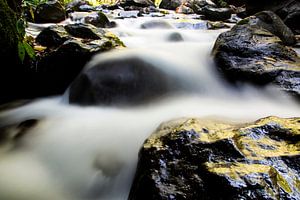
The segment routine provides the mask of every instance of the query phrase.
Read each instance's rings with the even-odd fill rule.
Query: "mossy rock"
[[[185,118],[163,123],[144,143],[140,151],[138,167],[129,198],[130,200],[141,199],[150,200],[183,199],[223,200],[227,199],[238,200],[242,199],[249,200],[255,199],[268,200],[276,200],[280,199],[291,200],[298,199],[300,194],[299,186],[300,180],[300,118],[289,118],[267,117],[251,123],[241,124],[231,124],[223,122],[196,118]]]

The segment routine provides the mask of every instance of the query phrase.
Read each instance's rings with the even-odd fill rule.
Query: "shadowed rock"
[[[69,91],[69,102],[82,105],[132,105],[147,102],[167,93],[171,90],[172,84],[170,80],[166,74],[151,64],[141,59],[134,57],[127,58],[104,61],[95,64],[92,67],[82,72],[76,80],[72,84]]]

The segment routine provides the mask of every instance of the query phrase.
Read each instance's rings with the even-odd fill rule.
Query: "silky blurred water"
[[[230,86],[217,71],[214,65],[210,54],[215,40],[219,33],[226,30],[211,31],[203,29],[189,30],[176,28],[174,19],[167,19],[155,18],[155,20],[160,20],[170,24],[171,28],[165,29],[141,29],[141,24],[154,18],[139,18],[137,19],[121,19],[117,20],[118,27],[110,30],[121,38],[128,48],[101,54],[94,57],[87,67],[95,63],[99,63],[112,59],[130,57],[137,57],[152,64],[177,80],[181,86],[177,91],[145,105],[118,107],[110,106],[89,106],[83,107],[67,104],[67,93],[62,96],[40,99],[20,107],[0,112],[0,127],[10,127],[11,134],[18,132],[18,124],[29,119],[36,119],[40,121],[18,140],[6,140],[0,148],[0,199],[7,200],[111,200],[127,199],[134,173],[139,149],[144,141],[162,122],[181,117],[194,117],[220,119],[233,123],[250,122],[262,117],[273,115],[281,117],[295,117],[300,115],[300,106],[283,93],[272,87],[259,88],[246,84],[240,84],[236,87]],[[180,34],[183,40],[176,42],[168,40],[172,33]]]

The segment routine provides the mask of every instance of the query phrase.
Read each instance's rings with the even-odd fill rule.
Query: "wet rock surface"
[[[276,85],[283,90],[288,91],[299,96],[300,92],[299,87],[299,67],[300,59],[296,52],[282,43],[294,43],[294,37],[282,23],[277,22],[271,17],[266,18],[259,15],[250,17],[241,21],[229,31],[221,34],[216,41],[213,51],[213,55],[218,67],[226,76],[230,81],[242,80],[246,80],[256,84],[262,84],[262,85],[271,83]],[[264,12],[263,14],[268,14],[268,12]]]
[[[134,105],[147,102],[166,94],[170,91],[173,85],[168,76],[161,70],[141,59],[137,57],[131,57],[127,58],[122,58],[93,63],[90,67],[83,71],[75,80],[72,84],[69,91],[69,102],[71,103],[83,105]]]
[[[292,23],[300,20],[300,14],[299,16],[300,10],[300,2],[297,0],[276,0],[272,1],[264,0],[253,0],[251,1],[246,1],[246,13],[249,15],[255,14],[257,12],[265,10],[269,10],[274,12],[280,16],[281,18],[294,32],[299,34],[300,27],[299,23]]]
[[[39,83],[39,87],[43,88],[43,91],[47,92],[50,94],[56,94],[63,93],[70,83],[71,83],[94,54],[119,47],[124,47],[124,44],[112,33],[88,24],[70,24],[65,26],[59,25],[51,26],[45,29],[37,36],[36,41],[47,48],[39,57],[36,63],[37,67],[36,75]],[[57,80],[54,83],[53,80]]]
[[[34,18],[36,23],[58,23],[66,19],[66,13],[65,9],[59,1],[49,1],[38,5],[36,9],[34,14]]]
[[[300,157],[299,141],[300,142],[299,118],[284,119],[276,117],[267,117],[252,123],[244,124],[230,124],[214,121],[194,118],[188,119],[179,119],[164,123],[145,141],[140,151],[136,175],[129,196],[130,200],[140,199],[153,200],[180,199],[199,199],[212,200],[231,199],[235,200],[242,199],[259,199],[272,200],[281,199],[292,200],[299,199],[300,192],[299,187],[300,178],[299,176],[300,168],[298,164]]]

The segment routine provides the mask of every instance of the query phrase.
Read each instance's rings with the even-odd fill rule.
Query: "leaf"
[[[25,24],[23,20],[21,19],[20,18],[17,22],[17,28],[16,26],[17,30],[18,34],[19,34],[20,38],[24,38],[25,34]]]
[[[18,44],[18,54],[19,58],[23,64],[23,62],[25,57],[25,51],[24,44],[23,43],[19,41]]]
[[[26,52],[31,59],[35,59],[35,52],[33,48],[26,42],[23,42],[23,46],[26,51]]]

